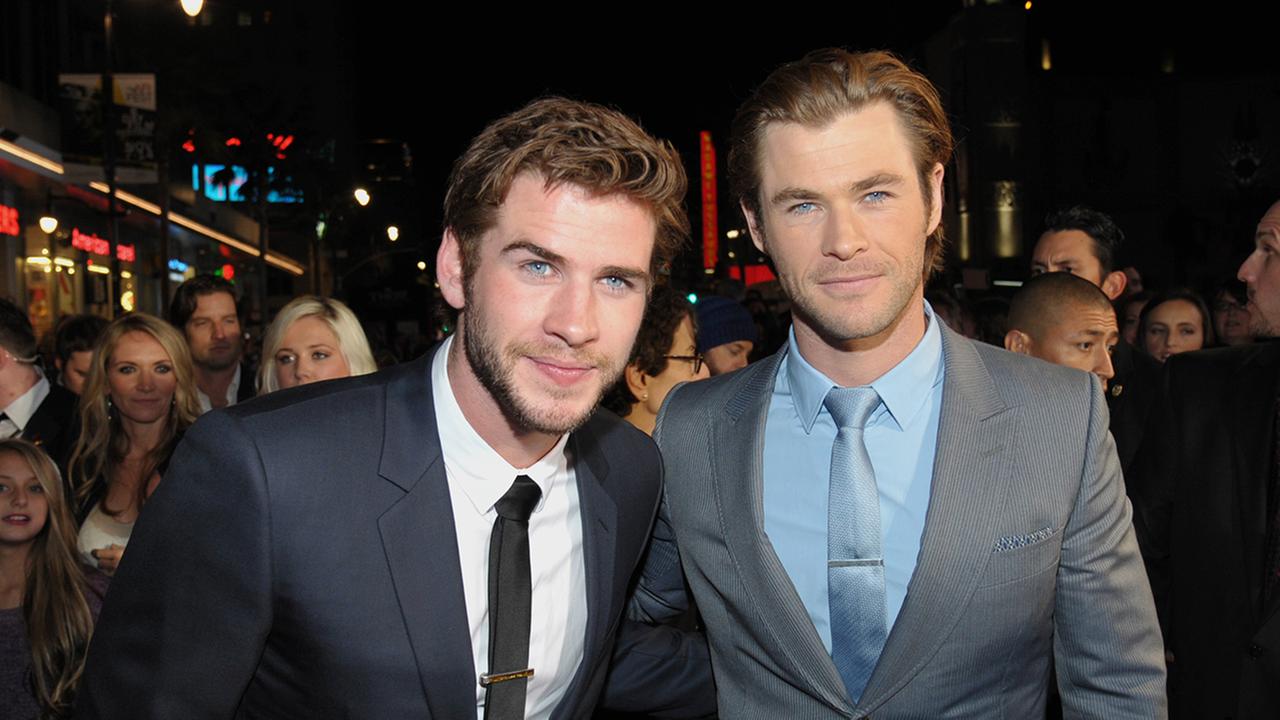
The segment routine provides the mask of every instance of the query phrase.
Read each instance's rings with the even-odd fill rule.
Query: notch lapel
[[[601,655],[612,629],[606,625],[611,617],[621,617],[613,609],[613,585],[616,568],[616,537],[618,521],[618,507],[604,485],[609,473],[609,465],[597,445],[592,422],[588,423],[570,437],[583,533],[583,556],[588,613],[585,633],[583,657],[568,689],[553,713],[554,718],[567,717],[581,704],[582,695],[599,665],[609,660]]]
[[[789,675],[805,685],[807,692],[843,714],[853,712],[844,684],[774,548],[765,535],[763,497],[765,427],[776,375],[786,351],[785,347],[770,358],[748,367],[743,381],[729,388],[730,396],[720,417],[713,420],[711,433],[714,490],[720,510],[721,531],[743,587],[756,590],[748,593],[747,602],[754,606],[755,614],[773,643],[770,655],[787,669]]]
[[[431,388],[432,353],[406,367],[386,387],[386,412],[379,474],[406,493],[379,518],[378,525],[397,598],[418,669],[421,685],[433,718],[474,717],[476,674],[460,568],[456,533],[443,458],[441,454]]]
[[[1014,444],[1018,429],[1016,408],[1008,408],[998,394],[994,383],[972,343],[941,324],[945,373],[930,501],[917,565],[909,583],[907,596],[858,707],[872,711],[908,683],[938,650],[962,614],[990,556],[999,520],[998,508],[1009,480],[1006,449]]]

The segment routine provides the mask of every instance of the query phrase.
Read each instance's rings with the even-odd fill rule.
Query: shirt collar
[[[238,398],[239,388],[241,381],[241,366],[237,365],[233,378],[226,391],[226,402],[228,407],[236,404]],[[208,395],[198,388],[197,389],[198,399],[204,412],[212,411],[212,403]]]
[[[27,425],[50,391],[49,383],[40,368],[34,367],[38,377],[38,381],[22,395],[14,399],[9,406],[3,409],[4,415],[13,422],[20,432],[25,430]]]
[[[925,334],[908,356],[870,385],[879,395],[885,408],[900,429],[908,424],[923,406],[934,388],[943,378],[943,363],[941,335],[932,307],[925,301],[924,306],[926,321]],[[807,362],[799,351],[793,328],[790,332],[783,371],[786,375],[798,417],[806,434],[811,432],[813,425],[822,409],[826,394],[837,384]]]
[[[438,350],[432,362],[432,387],[439,437],[447,474],[455,482],[479,515],[488,514],[511,486],[518,475],[527,475],[541,488],[542,496],[534,511],[538,512],[567,472],[568,460],[566,452],[568,433],[562,435],[557,443],[547,454],[527,468],[516,468],[509,463],[480,436],[465,418],[454,394],[448,375],[447,360],[455,337],[451,335]]]

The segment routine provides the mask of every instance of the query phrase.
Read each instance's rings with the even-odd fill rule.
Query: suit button
[[[1251,644],[1248,648],[1248,654],[1250,658],[1256,659],[1261,657],[1266,654],[1266,649],[1258,644]]]

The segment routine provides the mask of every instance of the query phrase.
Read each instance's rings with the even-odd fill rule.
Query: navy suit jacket
[[[206,415],[188,432],[157,492],[145,507],[107,599],[91,648],[77,716],[88,718],[208,718],[253,717],[475,718],[476,680],[450,500],[430,390],[431,354],[417,361],[364,377],[305,386]],[[648,536],[660,492],[661,462],[652,441],[611,415],[600,412],[570,437],[582,511],[588,611],[584,658],[553,718],[588,717],[602,690],[631,578]],[[709,682],[705,651],[698,660],[695,644],[691,668]],[[685,651],[678,644],[663,646],[673,656]]]

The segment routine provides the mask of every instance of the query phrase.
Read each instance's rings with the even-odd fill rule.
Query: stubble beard
[[[518,343],[499,349],[496,342],[488,335],[483,317],[473,302],[469,302],[461,320],[465,356],[475,376],[493,398],[510,424],[519,430],[554,435],[572,432],[585,423],[595,411],[604,393],[621,375],[623,365],[596,354],[577,353],[576,357],[586,359],[594,365],[600,382],[592,391],[595,396],[579,411],[573,414],[561,404],[557,407],[539,408],[520,394],[514,380],[514,366],[522,357],[546,355],[563,358],[563,350],[530,343]],[[548,394],[550,400],[568,404],[581,394],[577,389],[552,390]]]

